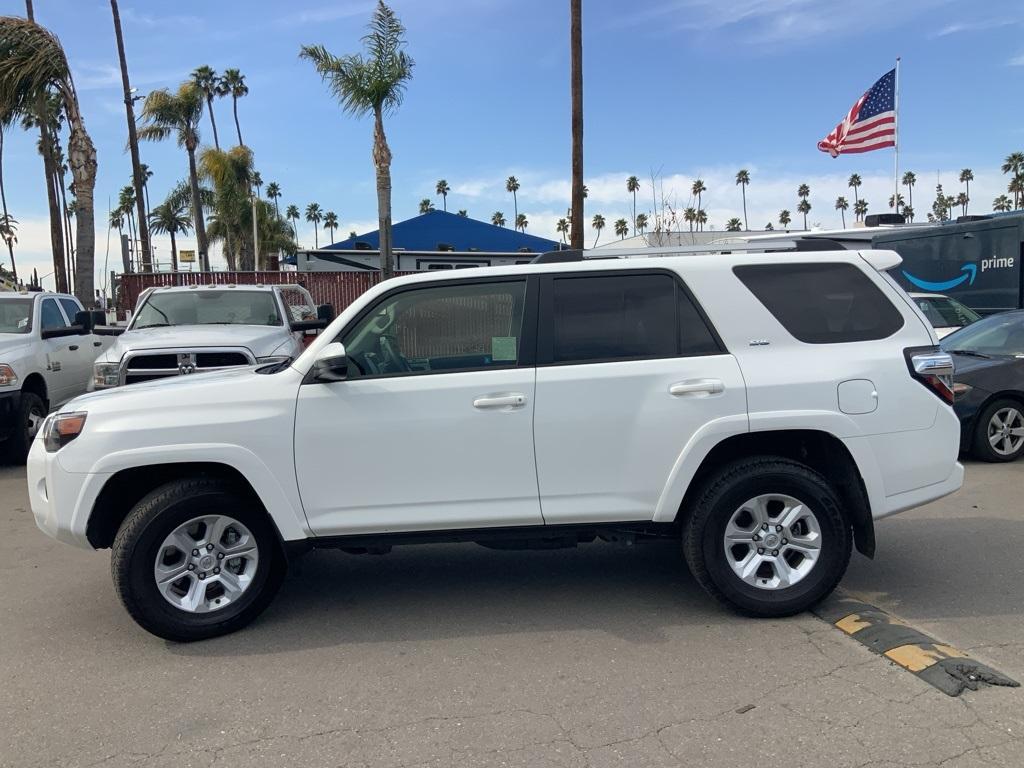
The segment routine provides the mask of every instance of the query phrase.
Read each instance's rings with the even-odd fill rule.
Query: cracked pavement
[[[4,466],[0,478],[0,768],[308,766],[406,768],[415,766],[702,767],[788,766],[848,768],[1024,766],[1024,689],[989,689],[950,698],[809,614],[772,622],[740,618],[714,604],[697,588],[672,542],[645,543],[629,549],[601,543],[561,552],[500,552],[469,545],[406,547],[382,557],[315,551],[294,569],[274,604],[251,628],[232,636],[190,645],[169,644],[139,630],[118,604],[110,582],[108,554],[73,550],[38,533],[27,510],[23,469]],[[843,586],[848,593],[886,609],[1017,679],[1024,680],[1024,561],[1018,555],[1024,535],[1023,462],[1005,467],[970,463],[963,492],[934,504],[878,523],[879,554],[873,563],[855,555]]]

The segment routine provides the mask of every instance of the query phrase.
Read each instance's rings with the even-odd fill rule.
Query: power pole
[[[137,133],[134,112],[134,104],[129,81],[123,37],[117,0],[111,0],[111,5],[119,57],[127,122],[129,142],[133,171],[133,181],[137,210],[137,224],[141,253],[142,271],[149,272],[153,271],[152,256],[150,245],[144,193],[144,184],[140,160]]]
[[[571,248],[581,250],[584,246],[584,191],[583,168],[583,86],[582,63],[582,21],[581,0],[570,0],[571,91],[572,172],[571,207]]]

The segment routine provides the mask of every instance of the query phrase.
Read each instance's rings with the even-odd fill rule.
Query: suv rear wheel
[[[747,614],[764,617],[788,616],[810,608],[833,590],[846,570],[852,550],[852,536],[836,493],[822,476],[800,463],[777,457],[754,457],[728,465],[709,479],[696,499],[683,530],[683,549],[690,570],[704,589],[719,600]]]
[[[282,580],[286,566],[275,532],[265,514],[225,481],[201,478],[174,481],[152,492],[135,506],[123,523],[113,543],[112,575],[119,597],[134,620],[146,630],[167,640],[192,641],[230,633],[247,625],[270,603]]]

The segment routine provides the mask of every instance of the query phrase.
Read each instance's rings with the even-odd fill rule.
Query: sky
[[[998,166],[1010,151],[1024,150],[1024,18],[1017,0],[987,0],[971,4],[946,0],[643,0],[583,0],[586,220],[600,212],[608,223],[599,242],[613,238],[613,220],[633,217],[626,176],[641,178],[636,211],[652,213],[658,197],[685,209],[693,179],[702,178],[708,189],[701,201],[715,230],[743,212],[735,171],[748,168],[747,211],[751,229],[776,221],[782,207],[796,214],[798,184],[811,186],[810,225],[839,226],[836,196],[853,197],[845,179],[859,172],[870,212],[884,212],[893,189],[893,151],[832,158],[815,148],[860,95],[900,57],[900,169],[917,173],[913,205],[923,219],[940,178],[948,195],[960,192],[959,169],[973,168],[971,212],[987,211],[1007,183]],[[415,68],[404,102],[385,122],[393,157],[394,220],[412,217],[425,196],[442,206],[433,189],[442,177],[452,186],[446,206],[486,221],[499,209],[511,224],[514,205],[503,183],[510,174],[519,178],[518,206],[529,219],[528,232],[556,239],[555,224],[568,208],[570,172],[568,2],[559,0],[391,0],[404,25]],[[298,59],[300,45],[321,43],[335,54],[356,53],[374,4],[365,0],[175,0],[120,2],[131,83],[142,93],[178,86],[197,65],[241,69],[251,93],[237,102],[240,126],[264,182],[276,181],[283,190],[280,205],[317,203],[342,221],[336,239],[377,229],[371,120],[343,114],[309,63]],[[97,147],[97,285],[103,285],[108,203],[132,177],[111,7],[101,0],[34,0],[36,20],[59,35],[69,57],[86,125]],[[21,273],[35,266],[43,277],[52,272],[42,162],[36,150],[37,135],[14,127],[5,136],[3,166],[9,210],[19,223],[16,256]],[[154,207],[187,172],[186,152],[170,142],[141,144],[142,161],[155,171],[148,190]],[[222,143],[237,143],[229,97],[213,106]],[[0,14],[24,15],[24,0],[0,0]],[[157,262],[169,262],[169,239],[154,237]],[[298,233],[301,246],[314,245],[313,226],[303,222]],[[199,126],[203,143],[213,143],[208,119]],[[110,265],[118,263],[115,230]],[[588,226],[587,246],[598,234]]]

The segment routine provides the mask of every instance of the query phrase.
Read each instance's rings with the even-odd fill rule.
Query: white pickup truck
[[[104,389],[174,376],[222,370],[265,363],[290,362],[304,350],[305,332],[325,327],[334,314],[328,305],[317,307],[307,289],[298,285],[209,285],[149,288],[140,296],[132,321],[115,343],[96,358],[92,371],[91,389]]]
[[[0,292],[0,451],[7,460],[23,461],[39,427],[48,411],[85,392],[92,373],[92,361],[111,340],[93,333],[93,324],[97,319],[93,314],[85,312],[79,301],[72,295],[34,291]]]

